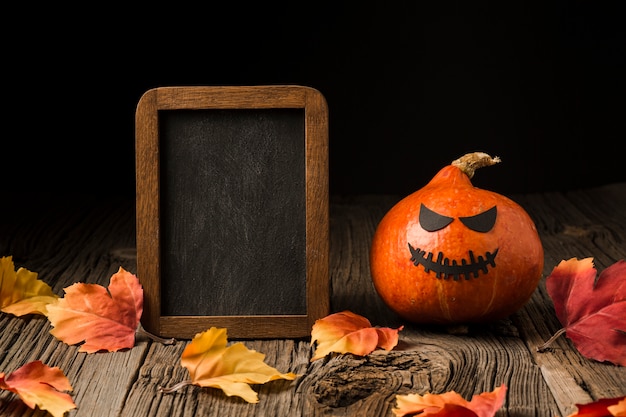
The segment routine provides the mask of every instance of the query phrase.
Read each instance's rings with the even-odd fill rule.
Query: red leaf
[[[573,258],[566,261],[561,261],[547,278],[546,289],[553,302],[557,317],[565,329],[566,335],[583,356],[599,361],[607,361],[626,367],[626,262],[621,260],[608,267],[596,278],[597,272],[593,264],[593,258],[578,259]]]
[[[626,415],[626,397],[619,397],[617,398],[606,398],[585,404],[576,404],[578,411],[568,416],[569,417],[596,417],[617,416]]]

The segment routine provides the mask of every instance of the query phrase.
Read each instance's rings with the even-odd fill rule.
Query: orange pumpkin
[[[534,223],[525,210],[512,200],[500,194],[474,187],[470,181],[475,169],[497,163],[500,159],[478,152],[465,155],[439,171],[426,186],[404,198],[389,210],[378,225],[373,238],[370,255],[371,275],[376,291],[388,307],[408,321],[427,324],[456,324],[492,321],[505,318],[519,309],[527,302],[536,288],[542,275],[544,256],[542,244]]]

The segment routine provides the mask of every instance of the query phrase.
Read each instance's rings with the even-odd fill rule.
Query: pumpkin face
[[[389,210],[377,227],[372,243],[370,255],[371,276],[376,290],[385,303],[402,318],[416,323],[445,324],[491,321],[507,317],[528,301],[538,284],[543,270],[543,248],[534,223],[521,206],[503,195],[474,187],[466,173],[456,166],[451,165],[444,168],[423,188],[406,197]]]

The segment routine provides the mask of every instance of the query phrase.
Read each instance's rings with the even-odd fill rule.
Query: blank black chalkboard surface
[[[274,86],[162,87],[149,90],[140,99],[136,112],[137,275],[144,288],[144,308],[141,324],[150,332],[162,336],[188,339],[211,327],[227,328],[229,339],[309,337],[314,321],[329,313],[328,111],[325,98],[310,86]]]

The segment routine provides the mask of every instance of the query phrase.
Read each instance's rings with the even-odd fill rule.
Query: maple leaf
[[[227,329],[213,327],[206,331],[197,334],[181,354],[181,365],[187,369],[191,380],[184,381],[170,388],[160,388],[161,392],[169,393],[188,385],[194,385],[221,389],[227,396],[238,396],[250,403],[255,403],[259,402],[257,393],[248,384],[260,384],[279,379],[293,380],[298,376],[293,373],[281,373],[264,362],[265,355],[250,349],[240,342],[227,346]]]
[[[318,343],[311,361],[319,360],[332,352],[339,353],[350,353],[361,356],[369,354],[378,348],[390,351],[398,344],[398,333],[403,329],[403,325],[397,329],[373,327],[368,319],[349,311],[335,313],[318,320],[313,324],[311,335],[311,344]]]
[[[626,367],[626,262],[621,260],[606,268],[598,275],[593,263],[593,258],[578,259],[573,258],[560,262],[546,279],[546,289],[553,302],[556,315],[563,327],[549,340],[536,350],[540,351],[545,350],[551,342],[564,333],[572,342],[582,356],[602,362],[606,361]]]
[[[16,272],[11,255],[9,256],[0,258],[0,311],[18,316],[29,314],[39,314],[43,315],[47,314],[47,305],[55,301],[59,297],[52,290],[50,286],[44,282],[37,279],[38,274],[30,271],[24,268],[19,268]]]
[[[58,339],[70,345],[84,342],[80,347],[79,352],[93,353],[101,350],[116,351],[126,348],[132,348],[135,343],[135,334],[138,328],[143,309],[143,290],[136,276],[120,267],[117,273],[112,275],[108,289],[96,284],[75,283],[65,289],[65,296],[48,306],[48,318],[53,328],[50,333]]]
[[[473,396],[472,400],[468,402],[458,393],[451,391],[441,394],[432,394],[428,393],[422,396],[418,394],[396,395],[396,407],[392,410],[396,416],[418,415],[422,416],[435,415],[438,417],[493,417],[504,402],[507,388],[504,384],[492,391]]]
[[[599,400],[585,404],[576,404],[577,411],[569,415],[568,417],[605,417],[609,416],[622,417],[626,416],[626,396],[623,397],[599,399]]]
[[[46,410],[55,417],[61,417],[68,411],[77,407],[76,406],[69,394],[61,391],[72,391],[72,387],[68,380],[63,373],[58,367],[50,367],[44,364],[40,361],[34,361],[24,365],[13,372],[5,378],[5,374],[0,372],[0,388],[6,390],[16,393],[29,408],[34,409],[38,407],[42,410]]]

